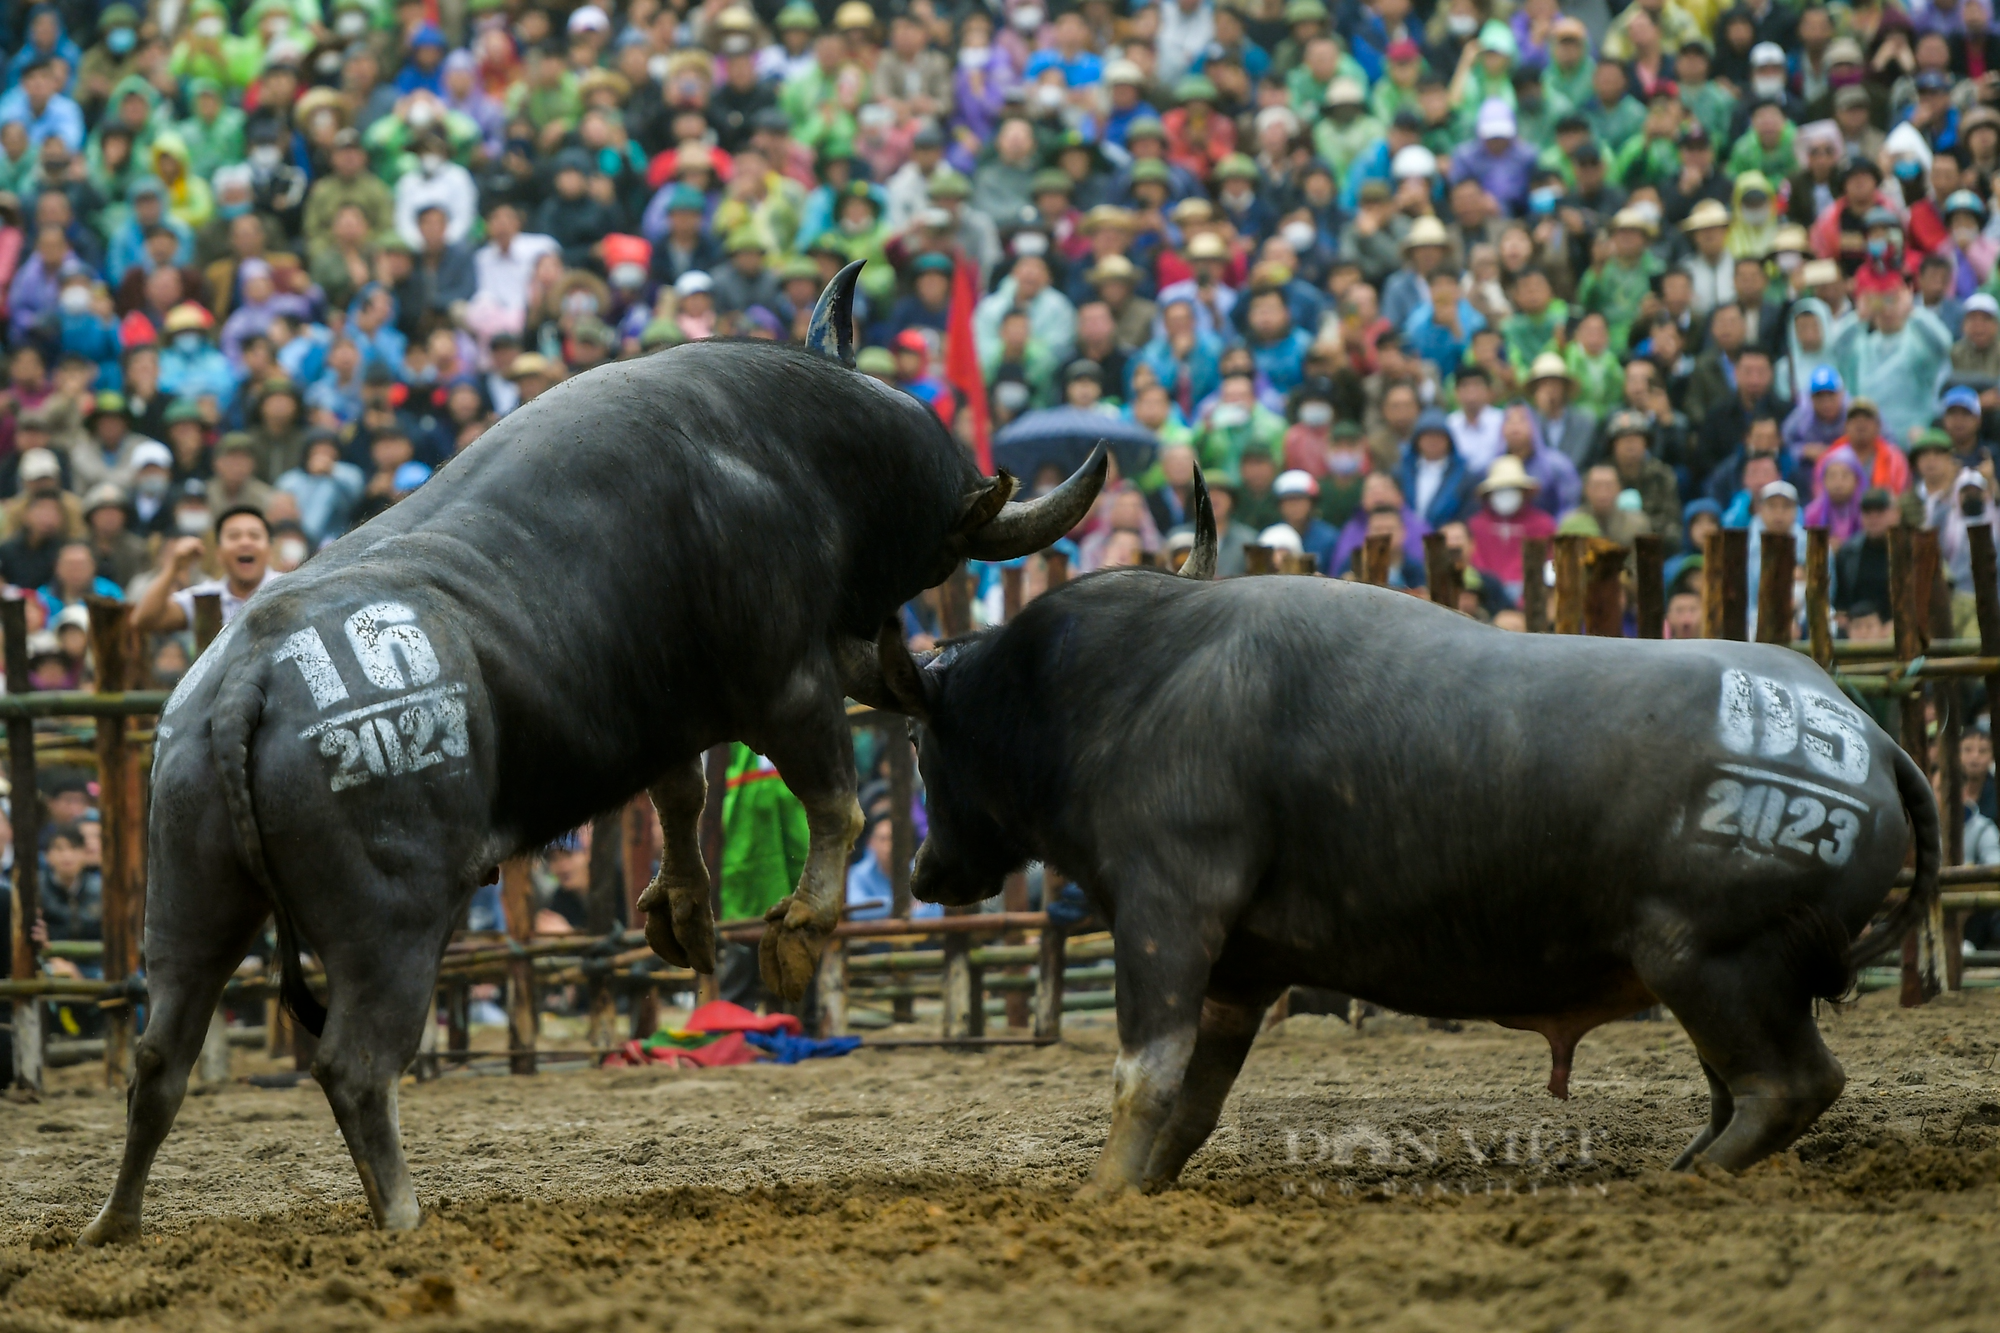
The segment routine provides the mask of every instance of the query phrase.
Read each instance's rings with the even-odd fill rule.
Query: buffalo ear
[[[876,640],[876,654],[881,680],[887,694],[893,701],[888,707],[927,725],[931,720],[932,706],[937,687],[934,679],[917,664],[904,643],[899,622],[893,617],[884,622]]]

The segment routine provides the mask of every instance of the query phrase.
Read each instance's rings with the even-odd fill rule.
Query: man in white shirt
[[[542,255],[561,251],[558,242],[543,233],[523,233],[521,213],[514,203],[503,200],[492,206],[486,217],[488,242],[475,252],[474,261],[477,283],[475,298],[512,311],[526,310],[529,285],[537,262]]]
[[[263,512],[254,506],[242,505],[225,509],[214,522],[214,536],[223,576],[184,588],[177,587],[186,572],[202,558],[205,546],[199,537],[182,537],[172,545],[167,569],[152,580],[134,608],[131,617],[136,628],[145,633],[172,633],[193,625],[196,595],[220,593],[223,625],[229,624],[253,595],[281,575],[269,568],[270,528]]]
[[[1461,407],[1447,417],[1455,448],[1473,476],[1483,476],[1488,467],[1506,449],[1501,430],[1504,414],[1492,405],[1492,387],[1486,369],[1476,365],[1461,368],[1457,374],[1456,391]]]
[[[426,208],[439,207],[446,216],[445,242],[456,245],[466,239],[478,217],[479,191],[468,170],[450,160],[443,135],[427,130],[414,143],[418,166],[404,173],[395,186],[394,221],[397,232],[412,248],[421,251],[425,242],[417,222]]]

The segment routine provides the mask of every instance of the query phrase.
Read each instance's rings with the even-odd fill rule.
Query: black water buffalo
[[[1593,1026],[1663,1001],[1691,1035],[1711,1087],[1712,1118],[1683,1155],[1739,1169],[1792,1142],[1840,1092],[1844,1078],[1813,1023],[1812,998],[1842,995],[1858,960],[1879,952],[1935,901],[1940,854],[1937,811],[1923,772],[1808,659],[1780,648],[1708,641],[1663,643],[1509,634],[1389,590],[1308,577],[1198,581],[1144,568],[1094,574],[1033,601],[1009,624],[956,642],[921,667],[886,628],[868,698],[918,718],[930,825],[913,874],[917,898],[961,905],[991,896],[1007,873],[1036,858],[1074,878],[1114,927],[1119,1043],[1112,1128],[1087,1192],[1170,1183],[1210,1133],[1269,1003],[1291,983],[1332,988],[1416,1015],[1485,1019],[1546,1034],[1554,1055],[1550,1091],[1564,1097],[1574,1043]],[[1915,827],[1917,886],[1884,926],[1863,932],[1903,865]],[[1212,568],[1205,532],[1193,567]]]
[[[925,406],[852,369],[848,311],[857,263],[827,289],[806,351],[767,343],[704,342],[600,368],[563,383],[502,421],[413,495],[257,595],[189,671],[162,711],[154,769],[145,952],[153,1011],[137,1052],[124,1159],[111,1198],[82,1239],[93,1244],[137,1234],[146,1171],[175,1114],[223,982],[275,910],[290,1001],[322,1036],[313,1073],[331,1102],[378,1225],[414,1227],[419,1211],[397,1135],[396,1080],[416,1051],[445,943],[471,894],[499,862],[649,788],[665,829],[663,866],[644,897],[649,942],[669,960],[714,969],[708,882],[695,842],[705,747],[738,738],[771,757],[808,812],[811,851],[798,891],[773,910],[760,957],[769,985],[800,995],[840,911],[846,851],[861,825],[843,696],[850,673],[874,669],[873,635],[885,616],[968,557],[1006,558],[1046,546],[1086,512],[1105,474],[1102,450],[1063,487],[1031,503],[1010,502],[1011,478],[985,479]],[[297,976],[297,945],[316,950],[328,976],[325,1014]],[[829,327],[838,331],[840,362],[823,355]]]

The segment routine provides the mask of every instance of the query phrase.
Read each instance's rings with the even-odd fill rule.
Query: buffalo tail
[[[1848,947],[1849,966],[1862,967],[1900,944],[1905,935],[1926,916],[1940,893],[1939,875],[1942,857],[1939,818],[1935,798],[1925,774],[1909,755],[1899,748],[1894,749],[1898,788],[1905,810],[1913,826],[1916,840],[1914,881],[1906,896],[1877,927],[1866,930]]]
[[[272,902],[281,975],[280,994],[297,1021],[316,1038],[323,1033],[327,1012],[306,984],[301,967],[297,931],[273,881],[264,855],[249,788],[249,743],[260,718],[263,699],[260,688],[246,682],[233,691],[223,691],[218,697],[212,728],[212,752],[241,857],[255,880]]]

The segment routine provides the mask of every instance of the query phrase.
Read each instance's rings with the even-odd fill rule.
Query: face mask
[[[664,85],[669,74],[671,62],[668,55],[655,55],[648,59],[646,68],[649,77],[654,83]]]
[[[1479,21],[1476,16],[1456,13],[1447,16],[1447,28],[1454,36],[1468,37],[1478,29]]]
[[[92,296],[89,288],[81,286],[70,286],[63,289],[59,298],[61,309],[68,314],[79,315],[89,312],[92,302]]]
[[[1050,85],[1042,85],[1036,88],[1035,96],[1036,104],[1044,110],[1052,110],[1058,108],[1062,105],[1064,98],[1062,90]]]
[[[1766,76],[1753,77],[1753,89],[1759,98],[1776,98],[1782,96],[1785,89],[1785,80],[1783,76],[1770,77]]]
[[[129,28],[116,28],[107,35],[106,44],[110,51],[121,56],[133,50],[136,44],[136,32]]]
[[[1881,258],[1886,255],[1888,247],[1886,240],[1870,240],[1866,242],[1867,253],[1872,257]]]
[[[166,473],[149,470],[146,474],[142,474],[135,482],[135,488],[138,493],[150,499],[160,499],[169,488],[170,479]]]
[[[1776,262],[1781,271],[1787,274],[1793,273],[1803,265],[1803,254],[1791,252],[1785,252],[1776,255]]]
[[[1253,189],[1247,186],[1236,186],[1224,191],[1222,200],[1226,207],[1233,211],[1239,212],[1249,207],[1254,201],[1255,195]]]
[[[249,157],[253,165],[264,170],[271,170],[282,163],[282,151],[274,146],[260,146],[250,150]]]
[[[421,154],[419,159],[422,169],[426,175],[432,175],[439,171],[445,163],[445,157],[434,153]]]
[[[571,293],[563,299],[562,306],[565,313],[579,317],[594,315],[598,308],[598,300],[592,293],[580,291]]]
[[[1837,88],[1859,85],[1862,81],[1863,73],[1857,66],[1843,66],[1828,72],[1828,85]]]
[[[962,69],[983,69],[990,60],[991,47],[962,47],[958,54],[958,64]]]
[[[1317,239],[1317,230],[1312,224],[1303,222],[1291,222],[1283,227],[1281,233],[1294,252],[1302,254],[1313,248]]]
[[[1213,411],[1211,417],[1212,424],[1220,429],[1231,430],[1239,428],[1247,424],[1249,420],[1249,411],[1238,404],[1223,403],[1217,406]]]
[[[175,525],[180,534],[186,536],[203,536],[208,530],[208,515],[205,508],[176,510]]]
[[[1903,158],[1896,161],[1893,165],[1893,172],[1898,179],[1904,181],[1914,181],[1920,177],[1923,169],[1921,162],[1912,158]]]
[[[1041,8],[1033,6],[1024,6],[1015,10],[1010,17],[1011,24],[1018,32],[1031,34],[1039,30],[1044,20],[1045,14]]]
[[[1361,470],[1362,460],[1360,452],[1352,450],[1335,450],[1330,452],[1327,459],[1329,470],[1335,474],[1345,477],[1356,475]]]
[[[233,202],[231,203],[221,203],[217,205],[217,212],[223,219],[233,219],[248,213],[251,207],[249,202]]]
[[[1953,238],[1962,250],[1974,243],[1979,234],[1979,230],[1976,226],[1968,225],[1958,225],[1953,228]]]
[[[1503,517],[1512,516],[1522,508],[1523,494],[1519,490],[1508,488],[1494,490],[1488,497],[1488,504],[1492,511]]]
[[[610,280],[613,285],[623,290],[633,291],[643,287],[647,278],[647,271],[644,266],[634,263],[622,263],[612,267],[610,274]]]
[[[303,562],[307,558],[308,550],[305,540],[298,538],[285,538],[276,543],[276,555],[281,562],[295,566]]]
[[[354,11],[347,11],[339,15],[335,23],[335,29],[342,36],[352,38],[359,36],[366,31],[368,24],[367,15]]]
[[[1742,212],[1742,217],[1745,223],[1753,227],[1761,227],[1768,223],[1772,215],[1770,208],[1759,208],[1755,209],[1745,208]]]
[[[411,125],[421,128],[430,124],[435,120],[436,114],[434,106],[429,101],[420,101],[411,107],[408,118]]]
[[[198,20],[193,26],[193,31],[197,35],[209,38],[221,37],[225,29],[224,21],[218,17],[209,16]]]
[[[1310,401],[1301,405],[1298,418],[1301,424],[1316,427],[1325,427],[1332,421],[1332,410],[1330,405],[1322,402]]]
[[[204,345],[205,340],[199,332],[184,331],[176,334],[173,341],[175,349],[184,355],[193,355],[200,351]]]
[[[1554,189],[1544,188],[1531,191],[1529,198],[1530,211],[1536,215],[1543,216],[1553,213],[1561,198],[1561,191]]]
[[[870,223],[867,217],[850,216],[842,219],[841,224],[841,230],[847,235],[858,235],[868,231]]]

